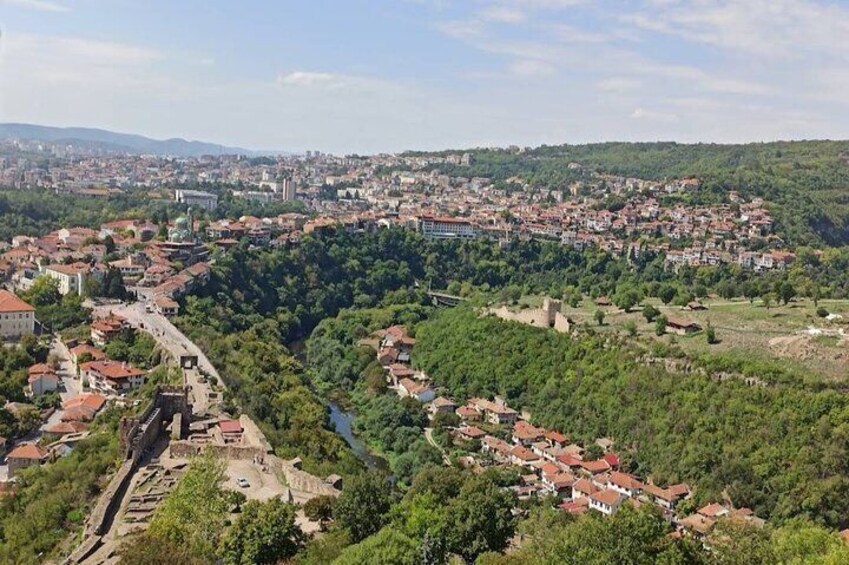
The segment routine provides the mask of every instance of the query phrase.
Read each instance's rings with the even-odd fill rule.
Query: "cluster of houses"
[[[64,378],[79,380],[81,393],[64,398],[59,409],[51,408],[40,412],[43,422],[40,432],[42,441],[21,443],[12,449],[6,456],[8,468],[8,478],[12,479],[20,469],[34,465],[39,465],[68,453],[72,448],[74,442],[85,437],[89,425],[106,405],[110,398],[118,398],[143,385],[148,373],[123,361],[111,360],[101,348],[127,328],[126,321],[114,314],[94,320],[90,326],[90,343],[69,343],[70,362],[77,372]],[[56,367],[47,363],[38,363],[28,368],[27,384],[24,391],[26,396],[31,399],[53,392],[60,392],[66,386]],[[23,403],[7,403],[6,408],[12,410],[36,409],[35,405]]]
[[[436,393],[431,386],[429,377],[422,371],[411,368],[410,363],[412,350],[415,345],[415,338],[409,336],[405,327],[401,325],[395,325],[383,330],[379,330],[374,334],[379,340],[377,350],[377,359],[387,372],[387,381],[400,397],[411,397],[423,403],[433,402]]]
[[[468,455],[463,463],[476,466],[495,464],[518,467],[521,474],[520,483],[512,487],[520,498],[536,496],[551,496],[557,498],[559,509],[576,515],[592,509],[604,515],[613,515],[624,503],[657,505],[679,530],[699,537],[707,534],[716,520],[725,517],[741,519],[756,525],[764,525],[750,510],[713,503],[690,515],[679,517],[676,512],[677,505],[691,495],[691,488],[683,483],[662,486],[651,483],[623,470],[619,456],[613,449],[613,442],[605,437],[595,441],[597,457],[591,456],[589,449],[572,442],[563,433],[532,425],[525,416],[510,407],[501,399],[489,400],[474,397],[458,408],[450,399],[439,397],[431,403],[431,413],[454,412],[460,419],[461,425],[452,431],[457,445],[480,451],[484,456]],[[509,429],[509,439],[499,438]]]
[[[680,530],[699,536],[706,534],[716,520],[726,516],[745,520],[757,525],[763,525],[748,509],[736,509],[718,504],[711,504],[690,515],[679,517],[675,511],[679,503],[690,496],[691,488],[686,484],[656,485],[625,471],[610,439],[600,437],[591,450],[573,442],[561,432],[534,426],[527,415],[512,408],[502,399],[472,398],[460,406],[450,398],[437,395],[425,373],[411,367],[410,362],[415,340],[401,324],[376,331],[370,343],[377,348],[377,359],[386,371],[388,381],[400,396],[415,398],[426,405],[432,420],[440,414],[455,414],[460,424],[451,430],[455,445],[468,450],[469,454],[462,458],[463,464],[477,468],[493,465],[514,466],[520,470],[521,482],[512,487],[520,498],[543,496],[555,496],[562,511],[578,514],[592,509],[606,515],[613,514],[623,504],[653,504],[659,507]],[[682,331],[687,331],[687,323],[681,322]]]

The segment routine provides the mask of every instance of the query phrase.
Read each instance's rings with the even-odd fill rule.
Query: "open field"
[[[647,323],[639,306],[627,314],[615,306],[597,307],[591,299],[585,298],[578,309],[563,305],[562,312],[579,324],[586,324],[599,331],[615,331],[625,333],[628,322],[635,323],[640,340],[673,340],[688,354],[695,355],[724,354],[752,359],[778,359],[790,369],[795,369],[826,381],[843,381],[849,378],[849,300],[820,300],[818,305],[836,317],[831,320],[819,317],[816,312],[817,308],[811,300],[799,299],[787,305],[772,305],[768,310],[758,299],[752,304],[745,300],[704,299],[703,303],[707,310],[692,311],[675,306],[665,306],[656,299],[648,299],[643,302],[652,304],[665,316],[694,321],[704,328],[709,324],[714,327],[718,343],[708,344],[703,331],[689,336],[656,336],[654,323]],[[534,307],[541,303],[540,297],[523,297],[517,308],[524,304]],[[605,312],[604,325],[599,327],[593,315],[599,309]]]

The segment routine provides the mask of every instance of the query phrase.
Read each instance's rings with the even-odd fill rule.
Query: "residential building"
[[[614,490],[603,490],[598,492],[594,493],[589,496],[589,507],[606,515],[612,515],[627,498],[626,496]]]
[[[85,283],[87,278],[91,273],[91,268],[87,263],[78,262],[70,264],[55,264],[42,267],[42,273],[54,279],[58,282],[58,289],[61,295],[75,294],[82,296],[85,290]]]
[[[32,443],[23,443],[14,448],[7,456],[6,460],[8,467],[8,478],[14,478],[21,469],[45,463],[48,459],[48,452],[36,444]]]
[[[214,210],[217,206],[218,202],[218,196],[214,194],[202,191],[182,189],[177,189],[175,192],[175,201],[186,205],[190,207],[201,208],[210,211]]]
[[[147,372],[132,367],[123,362],[108,360],[103,361],[92,361],[84,363],[80,366],[81,377],[88,380],[90,389],[115,394],[125,393],[144,384]]]
[[[11,292],[0,288],[0,337],[4,338],[15,337],[34,332],[35,316],[35,309],[30,305]]]
[[[466,219],[445,217],[422,216],[418,218],[418,229],[425,237],[432,238],[447,238],[468,239],[477,237],[479,230],[473,223]]]

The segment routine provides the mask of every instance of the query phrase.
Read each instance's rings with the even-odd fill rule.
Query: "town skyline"
[[[350,2],[261,7],[262,18],[246,18],[241,9],[216,3],[202,11],[193,6],[122,5],[36,0],[5,0],[0,45],[0,121],[101,128],[163,139],[178,137],[265,150],[300,152],[310,149],[339,154],[473,147],[623,141],[736,142],[849,137],[849,113],[839,96],[849,76],[846,43],[847,8],[832,3],[806,0],[772,2],[703,2],[646,0],[634,3],[571,0]]]

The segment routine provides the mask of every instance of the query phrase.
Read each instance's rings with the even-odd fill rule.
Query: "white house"
[[[590,503],[589,507],[598,511],[606,515],[612,515],[627,498],[626,496],[613,490],[604,490],[591,494],[589,498]]]
[[[21,335],[34,332],[35,314],[35,309],[31,305],[20,299],[13,293],[0,288],[0,337],[4,338],[20,336]]]
[[[76,294],[82,296],[85,288],[85,282],[91,271],[89,264],[80,262],[69,264],[55,264],[42,267],[42,273],[54,279],[58,282],[58,289],[61,295]]]
[[[144,384],[147,372],[129,366],[125,363],[109,360],[103,361],[91,361],[80,365],[80,372],[82,377],[88,380],[91,389],[109,393],[123,393],[136,388]]]

